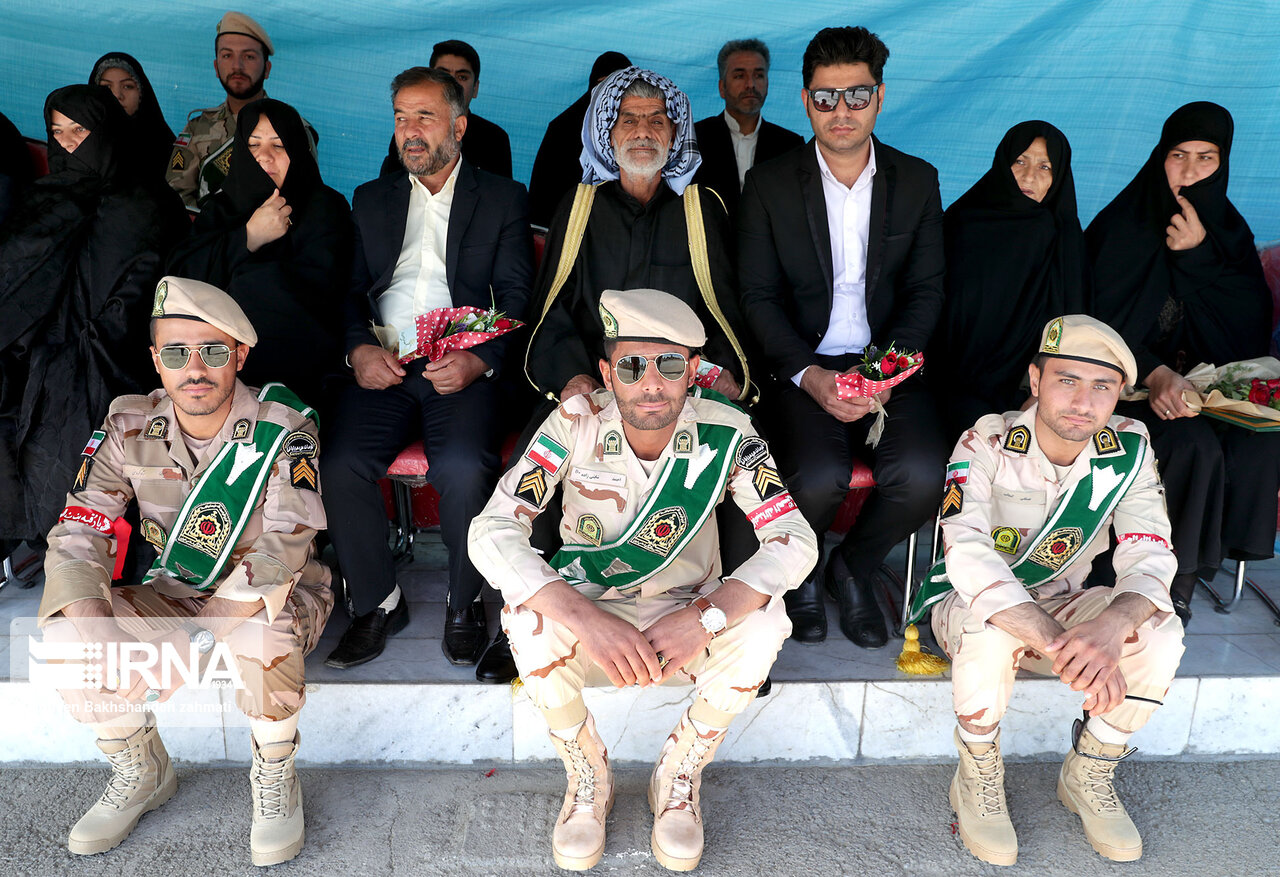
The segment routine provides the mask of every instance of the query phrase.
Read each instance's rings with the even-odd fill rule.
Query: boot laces
[[[113,769],[107,785],[99,800],[101,804],[119,810],[126,806],[132,793],[142,784],[142,758],[141,747],[135,746],[126,748],[118,752],[106,755]]]
[[[1114,814],[1120,812],[1121,806],[1114,783],[1115,761],[1105,761],[1086,757],[1084,768],[1083,786],[1097,812],[1105,814]]]
[[[284,817],[288,801],[288,784],[286,774],[291,762],[286,758],[276,762],[255,761],[253,781],[256,811],[260,818],[268,819]]]
[[[594,810],[595,800],[595,771],[589,760],[579,744],[575,741],[564,741],[572,765],[577,783],[573,805],[570,812],[571,816],[580,813],[586,813]]]
[[[692,809],[693,805],[694,779],[715,739],[707,739],[695,734],[693,742],[678,767],[672,781],[672,787],[665,810],[678,808],[682,805],[689,805],[685,809]]]
[[[976,790],[980,812],[985,816],[1001,814],[1007,812],[1003,797],[1003,766],[997,747],[991,746],[986,753],[979,755],[971,755],[976,767]]]

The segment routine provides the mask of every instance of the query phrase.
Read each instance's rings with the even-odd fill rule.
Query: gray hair
[[[665,94],[660,88],[642,79],[638,78],[622,92],[621,98],[630,97],[649,99],[658,99],[663,100],[665,105]]]
[[[767,72],[771,63],[769,49],[764,42],[756,38],[731,40],[725,43],[720,50],[717,57],[718,74],[721,81],[725,80],[727,62],[731,55],[738,52],[752,52],[758,54],[763,58]]]
[[[451,111],[450,123],[466,112],[461,88],[449,72],[440,69],[417,66],[409,68],[396,75],[392,81],[390,89],[393,101],[403,88],[434,83],[442,86],[443,95]]]

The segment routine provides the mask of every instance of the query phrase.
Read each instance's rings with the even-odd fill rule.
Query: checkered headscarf
[[[617,120],[623,92],[639,78],[659,88],[665,96],[665,109],[674,124],[675,131],[667,162],[661,173],[674,192],[681,196],[702,162],[694,131],[689,99],[669,79],[652,71],[631,66],[611,74],[592,90],[582,132],[583,148],[580,159],[583,170],[582,182],[592,185],[619,178],[619,170],[611,140],[611,131]]]

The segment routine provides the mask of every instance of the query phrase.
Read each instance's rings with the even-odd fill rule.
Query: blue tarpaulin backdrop
[[[930,161],[940,170],[944,205],[957,198],[989,165],[995,145],[1008,126],[1027,118],[1044,118],[1064,130],[1072,144],[1082,220],[1086,222],[1131,178],[1153,147],[1164,117],[1186,101],[1209,98],[1226,106],[1237,120],[1230,193],[1261,241],[1280,238],[1280,191],[1276,158],[1280,124],[1280,3],[1263,0],[979,0],[967,3],[944,0],[773,3],[673,0],[529,3],[512,0],[381,0],[377,2],[266,0],[238,6],[260,20],[277,46],[268,92],[295,105],[321,133],[320,162],[326,181],[345,194],[376,173],[391,132],[388,80],[404,67],[427,62],[432,43],[452,36],[473,43],[482,57],[482,75],[473,110],[505,127],[512,139],[516,179],[526,181],[546,123],[583,92],[591,63],[599,52],[612,48],[670,77],[690,94],[697,119],[723,109],[716,92],[715,51],[729,37],[760,36],[770,45],[774,58],[765,117],[810,136],[799,98],[801,54],[812,34],[825,25],[863,24],[882,36],[892,52],[886,71],[886,105],[875,130],[884,141]],[[224,96],[212,70],[214,26],[228,6],[203,0],[87,2],[0,0],[0,67],[5,72],[0,107],[27,135],[43,136],[42,100],[54,87],[87,80],[93,60],[110,49],[127,51],[141,60],[176,133],[191,109],[218,104]]]

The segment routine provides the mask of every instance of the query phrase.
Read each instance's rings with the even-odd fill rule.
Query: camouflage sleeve
[[[812,529],[797,508],[793,498],[780,476],[766,442],[749,425],[740,444],[728,487],[734,501],[754,527],[760,548],[737,568],[724,576],[741,581],[757,591],[770,597],[770,605],[780,600],[785,592],[798,586],[818,560],[817,539]]]
[[[476,568],[510,605],[518,606],[546,585],[562,578],[529,543],[533,521],[543,510],[563,477],[574,448],[573,426],[577,417],[588,411],[587,396],[578,396],[567,401],[544,421],[523,457],[504,474],[483,511],[471,522],[468,541],[469,555]],[[537,454],[539,442],[562,451],[559,463]]]
[[[1112,520],[1116,543],[1113,559],[1116,576],[1115,593],[1134,592],[1146,597],[1161,612],[1173,612],[1169,587],[1177,569],[1177,559],[1170,544],[1171,526],[1166,508],[1163,485],[1158,477],[1153,449],[1147,444],[1139,473],[1115,509]]]
[[[166,173],[166,181],[182,198],[185,205],[190,208],[195,208],[197,198],[199,159],[191,148],[190,144],[194,119],[189,121],[173,145]]]
[[[110,418],[101,431],[94,432],[87,442],[78,471],[59,521],[49,533],[45,565],[46,580],[38,615],[40,625],[70,604],[83,599],[110,599],[110,585],[117,554],[128,547],[118,545],[114,527],[134,494],[133,486],[123,475],[124,448],[121,429],[112,427]]]
[[[261,533],[250,550],[219,584],[215,592],[218,597],[244,602],[262,601],[265,606],[269,623],[273,622],[287,599],[300,573],[312,558],[315,533],[327,527],[319,489],[317,428],[313,420],[307,419],[289,433],[274,464],[263,496],[254,512],[261,517]]]

